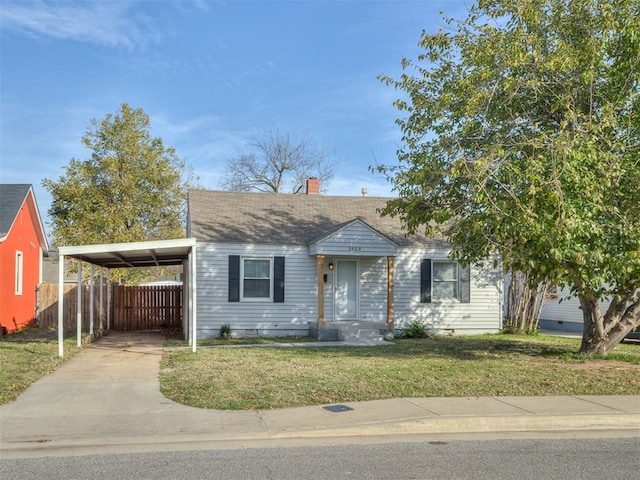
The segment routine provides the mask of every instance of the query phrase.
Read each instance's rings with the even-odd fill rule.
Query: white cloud
[[[38,0],[25,2],[4,1],[0,15],[1,28],[41,38],[65,39],[114,47],[122,46],[130,48],[144,46],[147,42],[159,40],[160,34],[155,31],[150,19],[141,15],[134,15],[131,10],[134,3],[97,1],[87,2],[68,2],[54,1],[48,2]]]

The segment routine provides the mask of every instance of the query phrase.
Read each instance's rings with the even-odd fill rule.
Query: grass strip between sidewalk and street
[[[187,350],[167,352],[162,359],[160,378],[162,393],[174,401],[195,407],[219,409],[265,409],[406,397],[528,396],[551,395],[640,395],[640,344],[621,344],[607,357],[578,355],[579,340],[541,335],[533,337],[506,335],[486,335],[467,337],[437,337],[425,339],[395,339],[394,345],[357,347],[320,347],[200,348],[195,354]]]

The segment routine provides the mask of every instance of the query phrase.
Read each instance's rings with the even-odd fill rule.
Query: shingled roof
[[[28,198],[32,199],[27,204],[30,210],[31,216],[35,223],[36,234],[45,256],[48,254],[48,244],[32,188],[31,184],[0,184],[0,241],[5,241],[23,205]]]
[[[17,215],[25,200],[28,193],[31,188],[31,184],[0,184],[0,238],[4,237],[9,232]]]
[[[276,244],[298,244],[305,245],[345,224],[358,218],[400,246],[412,245],[437,248],[447,247],[443,239],[428,239],[418,234],[407,238],[400,219],[387,216],[382,217],[379,212],[391,198],[383,197],[368,197],[235,192],[193,189],[189,191],[189,208],[190,236],[204,242]]]

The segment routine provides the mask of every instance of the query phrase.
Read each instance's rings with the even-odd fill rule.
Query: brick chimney
[[[306,194],[311,195],[318,195],[320,192],[320,182],[318,178],[316,177],[309,177],[306,181]]]

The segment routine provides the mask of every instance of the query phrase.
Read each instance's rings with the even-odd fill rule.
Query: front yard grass
[[[55,329],[46,329],[30,328],[13,334],[0,337],[0,405],[8,403],[16,399],[24,390],[41,377],[55,370],[64,361],[58,355],[57,333]],[[65,338],[64,345],[65,361],[82,349],[76,346],[76,338]]]
[[[547,336],[527,337],[504,335],[465,337],[439,337],[416,340],[407,339],[395,340],[394,345],[369,347],[201,348],[194,354],[189,351],[166,352],[161,363],[160,381],[162,393],[172,400],[195,407],[221,409],[265,409],[403,397],[436,397],[558,395],[640,395],[640,345],[620,345],[608,358],[578,355],[579,340]]]

